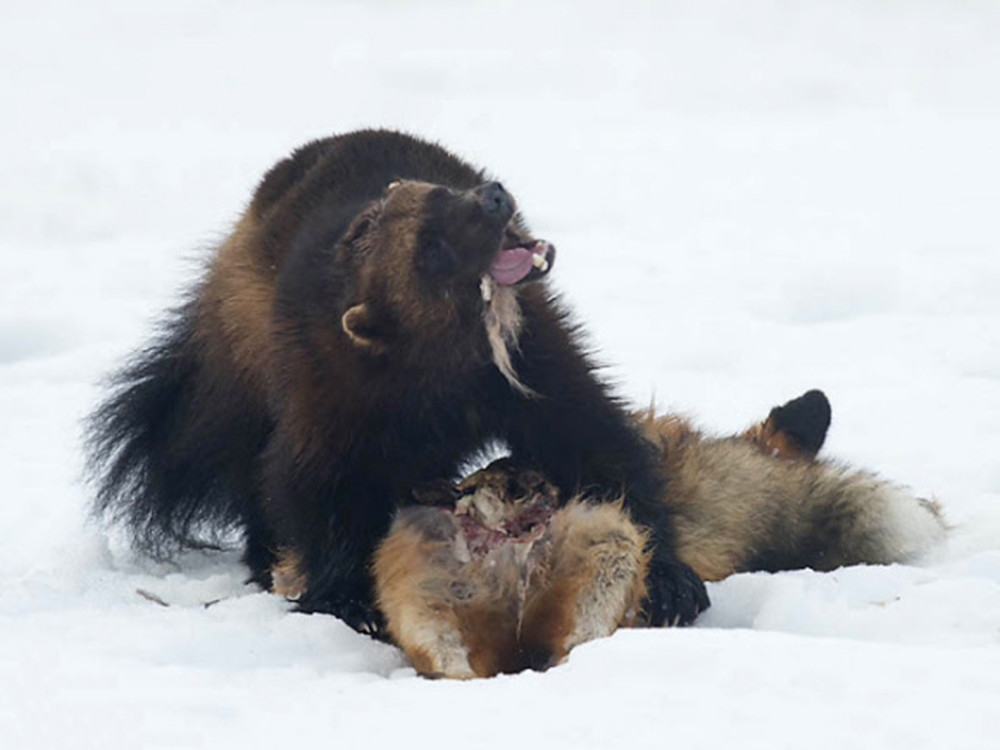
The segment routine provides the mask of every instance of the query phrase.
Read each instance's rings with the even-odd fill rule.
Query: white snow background
[[[5,1],[0,9],[0,740],[2,748],[506,747],[793,748],[998,748],[1000,740],[1000,3],[985,1],[545,2],[36,2]],[[918,565],[737,576],[709,588],[715,606],[692,629],[629,631],[580,647],[559,669],[467,683],[419,679],[395,649],[357,635],[331,617],[295,615],[284,601],[246,586],[235,554],[190,556],[175,566],[150,564],[86,520],[90,493],[81,483],[80,421],[100,396],[99,380],[145,337],[240,211],[265,168],[310,138],[376,124],[435,138],[505,180],[537,232],[560,248],[553,281],[576,309],[625,396],[686,412],[715,432],[737,431],[808,387],[823,387],[834,407],[827,452],[936,496],[956,528],[949,543]],[[143,599],[137,588],[160,596],[170,608]]]

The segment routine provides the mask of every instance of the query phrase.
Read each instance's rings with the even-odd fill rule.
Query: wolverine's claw
[[[356,631],[376,639],[384,639],[382,628],[382,614],[375,608],[371,602],[361,598],[345,597],[344,598],[315,600],[311,598],[299,603],[298,610],[302,612],[331,614],[339,619]]]
[[[689,566],[674,558],[654,558],[650,565],[647,581],[648,594],[645,609],[649,625],[659,627],[664,625],[675,626],[690,625],[700,613],[707,609],[710,605],[704,583]]]

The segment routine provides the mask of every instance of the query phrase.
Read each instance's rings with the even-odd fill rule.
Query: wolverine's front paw
[[[381,613],[372,604],[356,600],[349,600],[342,606],[340,612],[333,613],[355,630],[377,639],[384,639],[384,621]]]
[[[330,614],[336,617],[358,632],[380,640],[386,639],[382,613],[369,601],[355,597],[345,597],[341,598],[326,598],[321,601],[309,600],[299,602],[299,611]]]
[[[667,625],[674,626],[691,624],[699,613],[707,609],[710,605],[705,585],[690,566],[674,558],[660,559],[654,558],[650,564],[647,579],[647,598],[644,609],[649,625],[656,627]]]

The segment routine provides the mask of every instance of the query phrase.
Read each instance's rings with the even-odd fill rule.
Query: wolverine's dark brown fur
[[[497,517],[497,502],[513,509],[532,493],[545,493],[546,485],[536,473],[501,460],[470,477],[442,499],[444,507],[403,510],[375,557],[376,587],[390,636],[407,652],[420,672],[463,678],[544,666],[561,661],[575,645],[640,621],[635,605],[646,567],[641,531],[614,505],[591,506],[579,498],[569,503],[527,542],[520,536],[500,537],[483,557],[468,559],[460,553],[470,534],[447,505],[482,503]],[[875,476],[815,459],[829,424],[829,406],[823,394],[814,391],[773,410],[767,419],[736,438],[706,438],[682,418],[644,413],[636,415],[648,438],[661,450],[661,469],[668,478],[661,501],[670,508],[675,523],[678,554],[705,580],[718,580],[736,572],[807,567],[827,571],[846,564],[901,562],[924,550],[942,535],[944,528],[936,507]]]
[[[369,561],[397,506],[407,503],[414,485],[454,475],[463,462],[495,441],[505,442],[519,461],[542,469],[567,497],[584,487],[596,500],[621,497],[635,520],[653,535],[647,608],[653,621],[689,621],[708,604],[702,582],[674,556],[670,511],[657,501],[661,482],[651,450],[619,403],[596,377],[574,327],[540,278],[552,263],[552,247],[531,238],[504,188],[440,147],[395,132],[364,131],[312,142],[272,168],[186,302],[168,319],[159,338],[119,374],[115,390],[91,420],[91,464],[98,480],[98,509],[129,524],[137,544],[158,555],[180,547],[220,544],[234,530],[245,536],[247,565],[260,584],[298,591],[302,609],[335,613],[359,628],[374,625]],[[295,559],[299,573],[272,582],[271,569],[279,554]],[[523,253],[531,253],[534,270],[521,267]]]

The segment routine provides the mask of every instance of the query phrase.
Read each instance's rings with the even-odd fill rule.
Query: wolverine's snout
[[[484,184],[474,189],[473,193],[490,219],[505,226],[513,216],[516,206],[514,199],[505,189],[500,182],[495,181]]]

